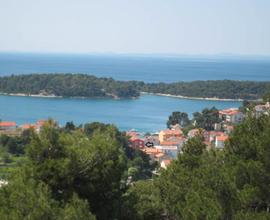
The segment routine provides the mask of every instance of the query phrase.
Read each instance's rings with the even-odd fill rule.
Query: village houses
[[[6,121],[1,121],[0,124],[0,130],[7,130],[5,131],[9,130],[13,130],[16,129],[17,125],[16,126],[16,122]]]
[[[244,115],[239,109],[235,108],[228,108],[230,109],[221,110],[219,111],[219,115],[220,119],[221,119],[226,122],[234,124],[240,123],[243,120],[244,116]]]
[[[46,122],[46,120],[39,120],[34,124],[22,124],[19,128],[23,130],[32,129],[34,129],[38,134],[40,131],[40,130],[42,127]]]
[[[162,142],[163,142],[169,139],[170,138],[174,137],[175,138],[180,138],[183,134],[182,130],[178,129],[173,129],[175,130],[169,129],[165,129],[167,130],[163,130],[159,132],[159,141]]]
[[[128,131],[126,134],[126,136],[130,137],[129,138],[130,144],[132,148],[139,149],[143,149],[145,147],[145,143],[143,139],[141,138],[139,133],[135,131]]]

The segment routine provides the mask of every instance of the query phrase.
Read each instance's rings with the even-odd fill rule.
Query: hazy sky
[[[23,51],[46,52],[81,52],[86,53],[91,52],[140,53],[167,53],[190,54],[214,54],[221,53],[270,55],[270,0],[0,0],[0,51]]]

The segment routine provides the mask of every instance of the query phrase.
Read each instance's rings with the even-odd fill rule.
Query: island
[[[3,93],[13,95],[11,94],[24,95],[34,96],[53,97],[74,97],[97,98],[137,98],[140,94],[138,90],[133,88],[133,84],[129,82],[124,82],[116,81],[111,78],[97,78],[97,77],[85,74],[62,74],[58,73],[56,74],[39,74],[19,75],[15,75],[0,77],[0,92]]]
[[[257,100],[270,91],[270,81],[266,82],[252,81],[219,80],[196,81],[188,82],[160,83],[148,83],[140,81],[120,81],[109,78],[102,77],[100,78],[92,75],[82,74],[73,74],[69,73],[65,74],[57,73],[51,74],[38,74],[16,75],[6,76],[0,77],[0,93],[10,95],[36,96],[49,97],[73,97],[96,98],[112,98],[116,99],[123,98],[137,98],[143,93],[148,93],[158,95],[170,96],[182,98],[219,100]]]

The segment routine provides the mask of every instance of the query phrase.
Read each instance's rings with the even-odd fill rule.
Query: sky
[[[41,52],[82,53],[120,53],[165,54],[229,54],[252,55],[270,55],[270,0],[0,0],[0,51]]]

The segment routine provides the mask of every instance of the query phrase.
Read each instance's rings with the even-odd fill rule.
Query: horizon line
[[[50,55],[105,55],[126,56],[131,56],[160,57],[191,58],[249,58],[270,59],[270,54],[247,54],[227,53],[153,53],[125,52],[94,52],[96,51],[88,52],[75,52],[65,51],[67,52],[61,51],[15,51],[17,50],[1,51],[0,49],[0,54],[29,54]]]

